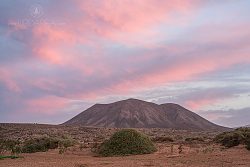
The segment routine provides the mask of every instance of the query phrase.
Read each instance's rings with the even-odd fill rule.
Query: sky
[[[250,0],[177,0],[173,1],[167,0],[17,0],[0,0],[0,122],[41,123],[58,124],[66,121],[96,103],[108,103],[129,98],[136,98],[160,104],[167,103],[177,103],[213,122],[224,126],[235,127],[250,124],[250,4]]]

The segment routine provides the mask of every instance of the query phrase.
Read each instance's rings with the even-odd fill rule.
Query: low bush
[[[60,147],[64,147],[67,148],[74,145],[75,143],[76,142],[72,139],[68,138],[66,138],[59,140],[59,143],[58,143]]]
[[[48,149],[53,149],[58,148],[59,140],[56,138],[43,137],[41,138],[31,139],[24,142],[24,144],[22,148],[22,152],[24,153],[28,153],[43,152],[50,150]]]
[[[58,148],[64,151],[61,152],[65,152],[67,148],[74,145],[75,143],[76,142],[72,139],[64,137],[63,138],[49,137],[39,137],[41,138],[37,138],[26,140],[25,142],[21,143],[19,141],[15,140],[5,140],[1,139],[0,142],[0,154],[2,154],[7,151],[9,151],[13,154],[24,153],[46,152],[47,151],[50,149],[54,149]]]
[[[156,151],[156,149],[152,141],[146,136],[132,129],[124,129],[122,130],[117,132],[113,134],[113,135],[110,139],[105,141],[101,144],[99,149],[97,150],[100,155],[103,156],[119,156],[141,154],[148,154]]]
[[[185,141],[188,142],[204,142],[204,139],[200,137],[188,137],[190,138],[186,138]]]
[[[10,140],[12,139],[2,140],[4,139],[0,140],[0,152],[1,154],[6,151],[9,151],[13,154],[17,154],[21,152],[20,145],[19,147],[20,143],[20,142],[16,140]]]
[[[228,148],[232,147],[237,146],[240,144],[245,144],[247,148],[248,142],[250,139],[250,128],[239,128],[229,132],[224,132],[216,136],[214,139],[215,142],[219,143],[224,146]]]
[[[59,146],[58,144],[59,148],[59,154],[62,154],[66,152],[68,148],[69,147],[73,146],[75,144],[75,140],[72,139],[68,137],[62,137],[64,138],[59,141]]]
[[[234,132],[235,133],[230,133],[226,134],[222,140],[221,139],[221,144],[226,147],[229,148],[234,146],[238,146],[241,142],[242,144],[243,136],[241,134]]]
[[[0,155],[4,153],[3,152],[5,151],[5,143],[4,145],[5,140],[1,139],[0,140]]]
[[[174,142],[173,138],[164,136],[159,136],[161,137],[156,137],[152,139],[152,141],[161,143],[162,142]]]
[[[245,144],[246,144],[246,149],[250,151],[250,139],[248,137],[248,139]]]

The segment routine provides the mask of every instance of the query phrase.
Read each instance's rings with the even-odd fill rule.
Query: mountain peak
[[[199,130],[226,130],[226,128],[214,124],[194,113],[177,104],[173,103],[167,103],[159,105],[154,103],[132,98],[123,100],[107,104],[96,104],[76,116],[63,124],[68,125],[80,125],[87,126],[104,127],[127,128],[171,128],[176,129]]]
[[[120,102],[135,102],[136,103],[136,102],[146,102],[141,100],[143,100],[135,99],[135,98],[128,98],[128,99],[122,100]],[[119,102],[119,101],[118,102]]]

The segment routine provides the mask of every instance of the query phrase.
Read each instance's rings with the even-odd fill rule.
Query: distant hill
[[[159,105],[154,103],[144,101],[136,99],[129,99],[107,104],[96,104],[74,117],[63,124],[64,125],[78,125],[100,127],[130,128],[171,128],[175,129],[198,130],[210,130],[216,131],[227,130],[228,128],[220,126],[210,122],[209,121],[177,104],[169,103]]]

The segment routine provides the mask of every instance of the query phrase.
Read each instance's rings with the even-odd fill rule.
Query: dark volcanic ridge
[[[129,99],[107,104],[96,104],[64,123],[62,125],[77,125],[98,127],[119,128],[170,128],[174,129],[195,130],[218,131],[228,130],[228,128],[217,125],[209,121],[177,104],[169,103],[159,105],[154,103],[144,101],[136,99]]]

